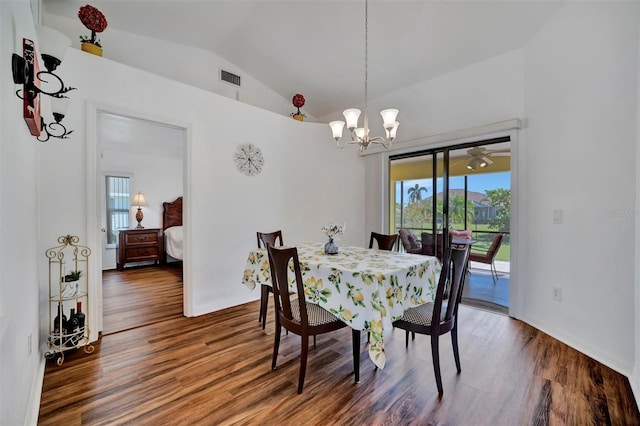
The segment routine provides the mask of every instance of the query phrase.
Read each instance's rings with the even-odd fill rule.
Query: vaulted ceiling
[[[335,0],[272,1],[268,0],[205,1],[183,0],[99,0],[90,2],[103,12],[108,20],[108,29],[115,29],[209,50],[216,53],[287,99],[295,92],[303,93],[308,101],[304,109],[316,117],[323,117],[364,101],[364,33],[365,1]],[[463,1],[437,1],[369,0],[369,98],[378,97],[523,46],[562,5],[565,1],[487,0]],[[46,13],[74,18],[80,6],[86,4],[86,0],[43,0]]]

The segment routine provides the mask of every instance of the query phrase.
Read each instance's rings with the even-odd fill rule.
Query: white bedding
[[[175,226],[167,228],[164,232],[165,240],[165,251],[172,257],[179,260],[183,260],[183,226]]]

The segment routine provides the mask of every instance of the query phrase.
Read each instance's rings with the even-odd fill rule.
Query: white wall
[[[637,336],[640,331],[640,250],[638,250],[640,243],[640,175],[638,171],[640,168],[640,102],[636,102],[636,148],[635,165],[636,169],[635,184],[636,205],[635,216],[635,221],[636,225],[635,232],[635,322],[635,335]],[[630,383],[639,406],[640,404],[640,338],[636,337],[635,341],[635,358],[634,367],[630,379]],[[637,53],[637,69],[640,70],[640,29],[637,33],[638,40]],[[637,99],[640,99],[640,72],[638,72],[637,92]],[[640,16],[637,17],[639,23],[637,28],[640,28]]]
[[[156,117],[158,121],[183,123],[188,129],[188,157],[186,166],[185,225],[190,247],[185,249],[185,268],[189,271],[193,294],[192,313],[197,315],[258,298],[257,292],[250,293],[240,282],[248,251],[255,245],[255,231],[282,228],[287,242],[315,241],[322,240],[321,226],[331,219],[348,223],[349,231],[344,240],[355,244],[364,242],[364,166],[353,150],[335,150],[326,125],[303,123],[226,98],[76,50],[70,49],[61,68],[65,81],[77,87],[65,123],[76,132],[66,144],[49,144],[44,147],[47,160],[41,163],[42,189],[40,216],[43,246],[60,233],[74,233],[87,241],[87,211],[85,195],[86,170],[85,99],[95,103],[108,105],[112,111],[121,108],[126,116],[137,110],[146,117]],[[251,142],[262,148],[265,158],[264,173],[255,177],[246,177],[235,169],[233,154],[238,144]],[[57,188],[65,188],[68,208],[60,211]],[[62,162],[69,165],[68,169],[57,167]]]
[[[634,351],[638,330],[634,328],[634,237],[635,178],[637,89],[638,79],[638,4],[630,2],[570,2],[523,48],[416,86],[405,94],[421,105],[408,121],[412,127],[402,138],[426,136],[516,117],[522,118],[526,128],[519,134],[518,175],[519,210],[517,231],[519,244],[516,277],[522,301],[522,319],[627,376],[631,373],[638,356]],[[367,159],[368,185],[381,185],[376,169],[383,166],[375,154]],[[564,224],[552,225],[552,209],[564,209]],[[562,288],[563,302],[552,300],[552,287]],[[367,198],[367,212],[375,211],[380,200]],[[368,214],[368,227],[381,223],[381,218]],[[423,124],[414,124],[422,114]],[[406,118],[406,110],[400,105],[401,112]]]
[[[47,261],[37,243],[37,221],[38,203],[37,182],[39,174],[38,159],[42,145],[31,136],[22,117],[22,101],[14,94],[18,87],[13,84],[11,72],[11,54],[15,52],[22,56],[22,37],[35,39],[35,31],[28,1],[14,2],[1,1],[0,6],[0,134],[0,242],[0,367],[0,425],[34,424],[37,417],[37,407],[35,413],[29,410],[39,405],[40,389],[44,366],[43,359],[38,349],[38,341],[45,338],[39,335],[40,326],[39,299],[47,296],[39,293],[39,278],[37,274],[39,264]],[[32,353],[28,352],[28,339],[32,335]]]
[[[637,335],[634,325],[634,232],[637,80],[638,26],[638,4],[634,2],[570,2],[547,23],[525,48],[525,115],[528,122],[525,147],[526,169],[524,192],[527,217],[519,230],[527,248],[527,259],[521,263],[525,305],[524,320],[628,376],[634,365],[634,346]],[[552,209],[563,209],[564,224],[558,225],[552,223]],[[554,302],[551,297],[554,286],[562,290],[563,302]]]
[[[103,54],[106,58],[157,74],[233,99],[239,95],[241,100],[246,103],[287,116],[294,110],[290,99],[284,98],[245,72],[218,55],[206,50],[150,38],[122,31],[110,27],[99,36],[103,46]],[[85,34],[87,30],[76,17],[68,18],[45,13],[43,17],[43,23],[68,35],[72,41],[72,47],[80,49],[79,34]],[[220,81],[219,76],[220,68],[241,76],[242,88]],[[311,122],[314,118],[303,110]],[[156,89],[162,91],[161,87]]]
[[[522,115],[523,105],[523,58],[521,50],[514,50],[396,92],[369,101],[369,109],[372,122],[370,126],[373,134],[383,134],[382,123],[378,111],[391,107],[400,109],[399,120],[398,138],[393,144],[401,148],[403,142],[452,131],[511,119]],[[319,118],[326,122],[340,118],[338,114]]]

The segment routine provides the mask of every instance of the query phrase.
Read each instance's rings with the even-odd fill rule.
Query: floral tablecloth
[[[326,255],[322,244],[301,244],[297,246],[302,276],[307,300],[318,304],[333,313],[354,329],[370,331],[369,354],[371,359],[379,368],[383,368],[386,362],[383,338],[385,333],[393,330],[392,322],[401,317],[405,309],[425,303],[434,299],[441,266],[440,262],[435,257],[353,247],[341,247],[337,255]],[[271,285],[271,280],[267,249],[258,249],[250,251],[242,281],[248,288],[253,289],[259,284]],[[294,282],[293,273],[290,281]]]

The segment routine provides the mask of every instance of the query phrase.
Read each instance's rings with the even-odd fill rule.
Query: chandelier
[[[396,135],[399,124],[396,120],[399,111],[396,109],[386,109],[380,112],[383,120],[383,126],[386,133],[386,137],[373,137],[369,135],[368,102],[368,0],[365,0],[365,68],[364,91],[365,96],[364,111],[364,120],[363,127],[358,127],[358,121],[361,111],[354,108],[345,110],[343,113],[346,121],[346,126],[350,132],[350,140],[342,141],[343,131],[345,125],[345,121],[333,121],[329,123],[338,148],[343,148],[348,144],[358,144],[361,152],[365,150],[373,143],[382,145],[386,148],[389,148]]]

